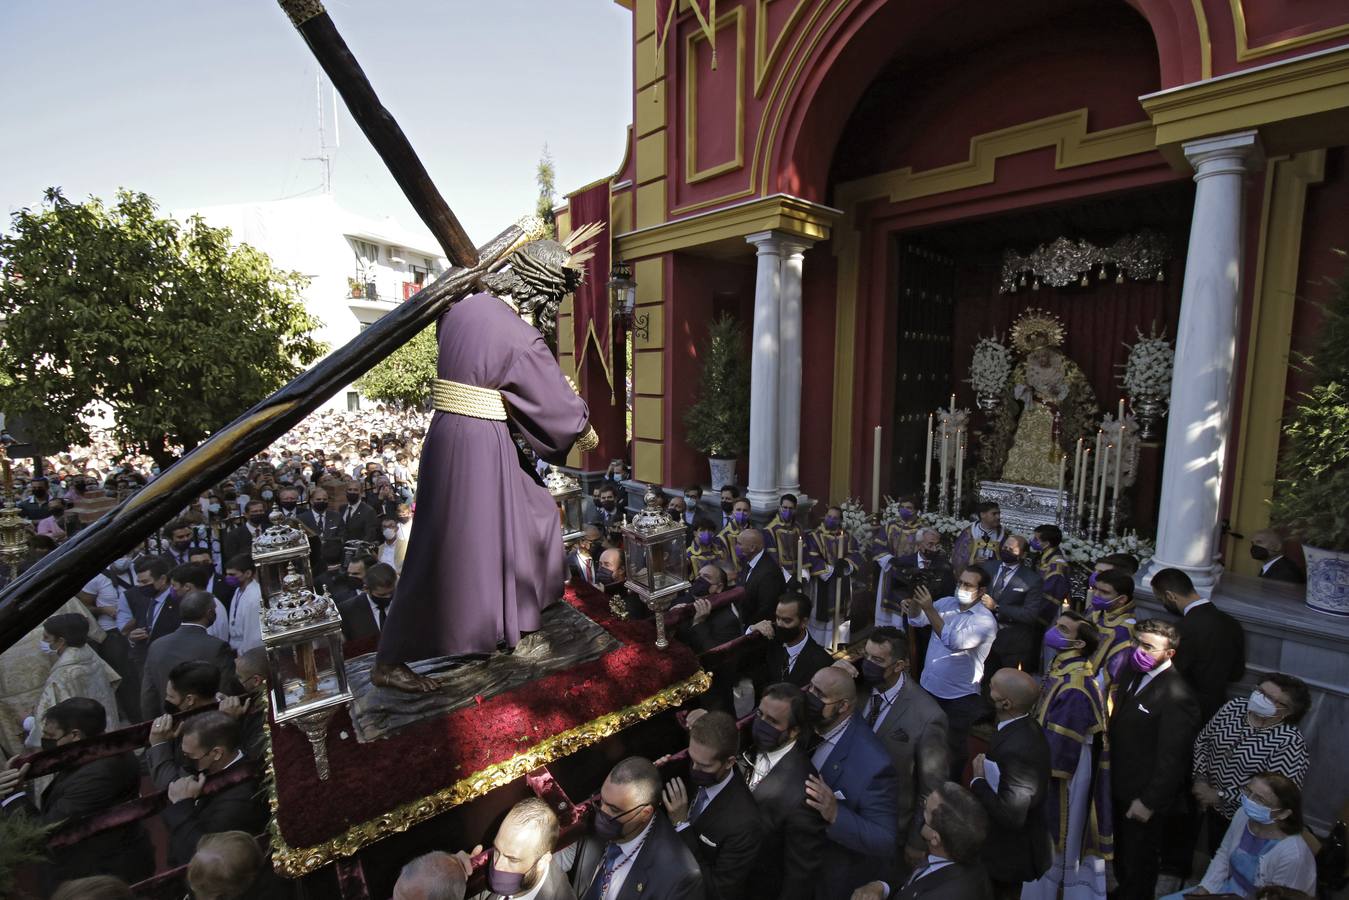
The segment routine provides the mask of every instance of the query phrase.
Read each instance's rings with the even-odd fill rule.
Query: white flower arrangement
[[[1073,536],[1065,536],[1061,548],[1067,559],[1071,562],[1089,565],[1106,556],[1117,553],[1127,553],[1138,559],[1141,568],[1151,559],[1155,552],[1155,544],[1145,539],[1139,538],[1135,532],[1130,531],[1123,535],[1096,542]]]
[[[841,506],[843,518],[843,527],[853,538],[859,548],[864,550],[870,545],[873,535],[873,529],[866,512],[860,501],[855,498],[848,497]]]
[[[970,375],[968,382],[979,395],[996,395],[1002,392],[1012,372],[1012,352],[995,337],[989,338],[981,338],[974,349],[969,371]]]
[[[884,528],[901,522],[900,511],[900,500],[887,496],[883,500],[883,508],[881,518],[881,523]]]
[[[1129,353],[1122,381],[1123,386],[1131,397],[1169,397],[1172,377],[1174,350],[1170,342],[1166,339],[1164,330],[1159,334],[1154,331],[1146,336],[1137,328],[1138,341],[1129,347]]]
[[[970,524],[969,520],[953,516],[931,512],[923,515],[921,519],[923,526],[935,530],[944,537],[955,538]]]

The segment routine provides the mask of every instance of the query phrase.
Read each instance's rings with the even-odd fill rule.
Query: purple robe
[[[1095,770],[1089,786],[1087,821],[1079,824],[1086,830],[1081,836],[1082,854],[1111,858],[1113,851],[1113,817],[1110,791],[1106,704],[1089,661],[1081,657],[1066,658],[1061,655],[1055,658],[1043,680],[1041,697],[1035,715],[1042,726],[1050,749],[1051,777],[1044,808],[1056,851],[1062,852],[1069,839],[1070,786],[1084,748],[1090,752]]]
[[[421,454],[416,513],[396,594],[380,638],[377,661],[392,664],[443,656],[494,652],[502,642],[513,647],[523,634],[540,628],[540,611],[561,597],[564,581],[563,549],[557,504],[523,467],[506,422],[436,411],[431,421]],[[441,317],[438,330],[438,374],[441,378],[499,391],[515,428],[543,459],[560,462],[588,423],[588,408],[566,381],[540,334],[502,301],[485,293],[462,299]]]

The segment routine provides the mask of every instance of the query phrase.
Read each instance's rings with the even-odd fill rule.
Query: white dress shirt
[[[1283,553],[1272,557],[1265,563],[1262,565],[1261,572],[1262,575],[1267,573],[1272,566],[1279,560],[1284,558]]]
[[[837,744],[842,738],[852,721],[854,716],[841,717],[839,722],[825,734],[821,736],[821,742],[812,753],[812,763],[819,772],[823,773],[823,768],[825,763]]]
[[[1156,676],[1170,667],[1172,662],[1170,658],[1163,662],[1144,674],[1131,693],[1136,694],[1140,693]]]
[[[733,765],[728,773],[719,781],[708,787],[699,789],[703,791],[706,797],[702,812],[710,805],[715,798],[737,773]],[[676,830],[681,831],[690,825],[690,821],[687,817],[684,821],[676,825]],[[697,789],[689,799],[689,811],[691,811],[697,796]]]
[[[228,644],[230,635],[230,624],[228,614],[225,608],[218,598],[214,599],[216,616],[213,622],[206,630],[208,634]]]
[[[101,573],[97,575],[82,588],[81,592],[93,595],[95,599],[95,606],[116,606],[120,609],[120,591],[114,582],[107,576]],[[111,631],[118,627],[116,616],[109,616],[99,613],[95,615],[98,625],[106,631]]]
[[[229,620],[229,643],[240,656],[251,649],[262,645],[260,612],[261,602],[260,587],[255,579],[246,586],[236,589],[231,605]]]
[[[380,544],[378,552],[378,562],[387,564],[396,569],[396,571],[400,568],[396,562],[396,551],[397,547],[396,543],[391,543],[387,541]]]
[[[749,788],[753,791],[766,776],[770,774],[775,765],[794,747],[796,740],[787,742],[775,750],[758,753],[754,761],[749,780]]]
[[[1203,605],[1211,603],[1208,599],[1200,598],[1185,606],[1182,612],[1182,616],[1186,616],[1193,610]]]
[[[654,814],[650,822],[634,837],[617,845],[620,849],[621,853],[610,878],[608,889],[600,900],[607,900],[620,896],[623,885],[632,867],[638,852],[638,848],[648,835],[654,823]],[[597,871],[597,878],[602,876]]]
[[[979,693],[986,658],[999,628],[992,613],[978,601],[963,611],[956,597],[947,597],[936,602],[934,607],[944,623],[940,636],[934,633],[928,645],[920,685],[936,698],[950,700]],[[916,625],[928,624],[927,617],[911,617],[910,622]]]
[[[881,696],[881,706],[876,720],[872,727],[874,732],[879,732],[899,693],[903,689],[906,679],[905,673],[901,672],[899,678],[893,686],[884,692],[873,690],[872,696]],[[867,715],[872,699],[868,697],[862,709],[863,715]]]

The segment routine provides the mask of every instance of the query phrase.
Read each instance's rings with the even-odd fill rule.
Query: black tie
[[[705,788],[700,787],[696,795],[695,800],[689,812],[688,821],[691,823],[695,821],[705,808],[708,802],[707,792]]]
[[[883,695],[877,692],[872,694],[870,705],[866,715],[867,726],[874,727],[878,719],[884,700]]]
[[[1004,565],[1000,573],[997,585],[995,591],[999,593],[1005,588],[1010,578],[1014,572],[1014,568],[1009,566]]]

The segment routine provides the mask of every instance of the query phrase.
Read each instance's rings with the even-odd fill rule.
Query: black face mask
[[[184,771],[192,775],[204,773],[209,763],[206,763],[205,759],[191,759],[184,756],[182,759]]]
[[[57,749],[59,739],[55,738],[41,737],[41,749],[45,752],[49,752]]]
[[[596,576],[598,583],[606,585],[614,583],[615,579],[614,573],[604,568],[601,568],[597,571]]]
[[[191,540],[185,541],[172,541],[172,547],[179,552],[186,551],[191,544]]]
[[[1249,552],[1252,559],[1259,561],[1264,561],[1270,558],[1270,552],[1267,548],[1256,545],[1252,545]]]
[[[756,717],[752,724],[752,738],[757,749],[762,752],[769,752],[780,747],[788,734],[785,730],[780,730],[763,719]]]
[[[692,786],[696,788],[705,788],[710,787],[720,781],[724,775],[720,773],[710,772],[699,769],[690,768],[689,775],[689,780]]]
[[[360,494],[356,492],[346,492],[345,495],[349,505],[355,505],[360,502]]]
[[[321,513],[325,512],[328,507],[327,501],[313,501],[311,504],[311,508],[314,512]]]
[[[799,640],[801,632],[801,628],[791,629],[775,624],[773,626],[774,636],[774,640],[782,644],[792,644]]]
[[[803,696],[805,704],[807,721],[811,723],[817,723],[822,720],[825,701],[817,695],[806,691]]]
[[[296,508],[297,504],[293,503],[283,503],[279,505],[282,510],[287,513],[293,513]]]
[[[607,511],[613,511],[616,507],[616,501],[612,499],[607,500],[601,500],[601,506]]]
[[[701,598],[707,596],[709,592],[710,584],[700,576],[692,581],[690,587],[690,592],[693,596]]]
[[[166,714],[173,715],[180,712],[180,705],[172,702],[167,699],[163,701],[163,709]]]
[[[732,512],[734,505],[734,500],[723,500],[721,503],[722,512],[728,514]]]
[[[859,680],[864,687],[869,690],[878,686],[885,681],[885,668],[869,659],[863,659],[859,668]]]
[[[249,516],[249,522],[254,525],[261,527],[269,524],[269,518],[267,514],[255,514]]]

